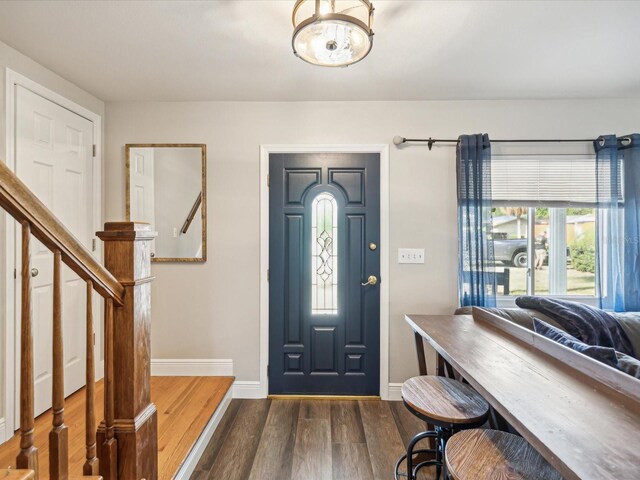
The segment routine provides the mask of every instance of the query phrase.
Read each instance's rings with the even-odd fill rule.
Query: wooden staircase
[[[35,472],[32,470],[22,470],[8,469],[0,470],[0,480],[30,480],[35,479]]]
[[[146,223],[105,223],[104,231],[96,233],[105,243],[105,266],[101,265],[93,256],[7,167],[0,160],[0,206],[20,224],[22,231],[21,303],[20,350],[20,448],[17,453],[15,470],[0,470],[0,480],[40,479],[67,480],[73,475],[106,480],[156,480],[158,475],[157,444],[157,411],[150,398],[150,243],[156,235]],[[86,458],[82,472],[68,472],[68,432],[64,417],[64,382],[61,277],[63,263],[72,269],[86,284],[87,305],[86,316]],[[30,247],[32,235],[53,253],[53,363],[52,424],[49,436],[49,473],[38,471],[38,451],[34,445],[34,390]],[[104,342],[105,385],[104,419],[96,429],[94,417],[94,322],[91,300],[93,290],[105,301]]]
[[[29,470],[3,469],[5,470],[0,470],[0,480],[36,480],[36,475],[34,470]],[[83,476],[81,477],[69,477],[69,480],[73,480],[81,478],[84,480],[88,479],[101,480],[104,478],[100,476]]]

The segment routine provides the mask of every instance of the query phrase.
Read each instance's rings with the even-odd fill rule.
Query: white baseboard
[[[0,418],[0,444],[1,444],[8,440],[6,437],[6,425],[5,418]]]
[[[388,388],[388,396],[387,400],[392,401],[398,401],[402,400],[401,389],[403,384],[401,383],[389,383]]]
[[[256,399],[265,398],[265,395],[263,394],[261,385],[259,381],[235,381],[233,385],[233,398],[246,399]]]
[[[259,381],[238,381],[236,380],[233,385],[233,398],[244,399],[255,399],[266,398],[266,395],[264,395],[262,387]],[[382,400],[395,401],[401,401],[402,399],[401,393],[402,383],[389,383],[386,397]]]
[[[230,359],[151,359],[151,376],[233,376],[233,361]]]
[[[196,467],[198,462],[203,454],[230,403],[232,398],[232,390],[229,389],[223,399],[206,426],[175,475],[173,480],[186,480],[190,478]]]

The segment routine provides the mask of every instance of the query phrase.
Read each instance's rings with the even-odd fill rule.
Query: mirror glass
[[[152,262],[206,262],[206,146],[199,144],[131,144],[126,146],[127,193],[126,204],[128,221],[148,222],[158,234],[152,245]]]

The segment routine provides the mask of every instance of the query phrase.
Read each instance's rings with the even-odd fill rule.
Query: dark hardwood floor
[[[401,402],[386,402],[378,400],[312,400],[266,399],[262,400],[233,400],[194,472],[192,480],[214,479],[219,480],[326,480],[392,479],[395,462],[404,451],[404,446],[413,435],[425,429],[424,424],[408,412]],[[429,479],[433,469],[424,469],[421,478]]]

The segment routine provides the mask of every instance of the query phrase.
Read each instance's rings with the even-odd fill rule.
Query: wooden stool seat
[[[453,480],[486,480],[498,478],[504,480],[562,480],[562,476],[522,437],[501,431],[473,429],[457,433],[450,438],[446,446],[445,459],[448,471]]]
[[[456,425],[474,424],[485,420],[489,412],[489,405],[477,392],[467,385],[452,379],[436,376],[418,376],[407,380],[402,387],[402,398],[409,407],[425,417],[441,423]]]

